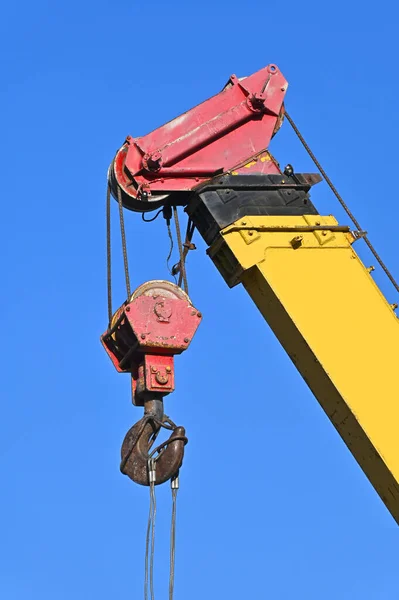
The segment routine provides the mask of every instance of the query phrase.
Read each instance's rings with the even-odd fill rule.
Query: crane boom
[[[320,215],[309,197],[309,189],[322,178],[317,174],[297,174],[289,164],[283,172],[266,147],[284,119],[284,100],[287,84],[276,65],[271,65],[242,81],[233,75],[222,92],[144,138],[128,138],[110,168],[110,184],[113,195],[129,210],[145,212],[156,208],[183,205],[191,221],[208,245],[208,254],[230,288],[242,284],[398,524],[399,520],[399,380],[397,352],[399,345],[399,321],[395,313],[396,306],[389,303],[356,253],[354,245],[364,234],[340,223],[332,216]]]
[[[394,518],[399,524],[399,455],[398,434],[399,412],[399,384],[397,350],[399,346],[399,320],[354,250],[352,234],[341,231],[334,217],[308,216],[292,217],[288,216],[245,217],[221,231],[220,237],[209,248],[209,255],[229,285],[242,284],[269,325]]]

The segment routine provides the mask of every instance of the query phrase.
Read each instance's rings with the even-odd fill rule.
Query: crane
[[[208,245],[207,254],[229,287],[243,286],[397,523],[399,524],[399,382],[398,373],[399,321],[396,314],[397,304],[390,303],[372,278],[373,267],[365,268],[356,251],[356,244],[364,240],[398,292],[399,287],[307,145],[284,106],[288,83],[276,64],[270,64],[245,79],[232,75],[221,92],[147,135],[136,138],[128,136],[112,162],[108,174],[108,217],[111,194],[119,204],[122,236],[124,240],[124,209],[140,213],[161,212],[168,223],[175,217],[180,255],[175,271],[179,276],[179,285],[160,280],[145,283],[132,294],[127,276],[127,300],[114,314],[109,300],[109,326],[100,338],[117,371],[131,374],[133,403],[144,408],[144,417],[129,431],[123,443],[121,471],[141,485],[160,484],[177,476],[187,441],[185,430],[164,414],[164,398],[174,390],[174,357],[187,349],[203,317],[187,295],[185,264],[195,228]],[[352,224],[340,224],[334,216],[320,214],[310,197],[310,189],[322,180],[321,174],[297,173],[289,163],[283,170],[267,148],[286,119],[291,123],[322,174],[347,211]],[[177,207],[183,207],[188,219],[185,241],[181,239]],[[161,427],[171,431],[169,439],[149,453]],[[127,274],[127,255],[124,247],[125,268]]]

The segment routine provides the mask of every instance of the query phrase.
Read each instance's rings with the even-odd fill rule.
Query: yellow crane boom
[[[354,250],[355,236],[342,230],[333,216],[304,215],[299,217],[285,216],[246,216],[222,230],[217,240],[210,246],[208,253],[229,286],[242,284],[269,325],[394,518],[399,523],[399,451],[398,434],[399,412],[399,319]]]

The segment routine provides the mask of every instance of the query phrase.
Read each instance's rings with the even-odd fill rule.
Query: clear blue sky
[[[0,25],[1,63],[1,163],[2,167],[1,344],[0,499],[0,597],[9,600],[103,600],[142,597],[144,542],[149,493],[119,474],[119,450],[124,433],[142,414],[130,405],[127,377],[117,375],[97,341],[106,324],[105,251],[105,183],[107,167],[126,134],[142,135],[220,90],[230,74],[248,75],[271,61],[278,64],[290,83],[286,105],[392,270],[399,274],[397,231],[399,211],[395,185],[398,157],[397,2],[384,0],[378,3],[302,1],[269,2],[136,2],[132,0],[38,1],[5,2]],[[204,244],[197,238],[198,250],[189,259],[192,298],[205,317],[191,350],[177,360],[177,390],[167,403],[168,413],[187,428],[189,437],[179,499],[175,600],[214,598],[374,600],[399,597],[399,530],[242,288],[229,290],[206,256]],[[144,225],[137,215],[128,214],[127,232],[133,284],[167,276],[165,265],[168,244],[163,222]],[[167,598],[170,493],[167,485],[158,492],[156,579],[157,600]],[[304,171],[312,167],[286,123],[272,147],[278,159]],[[342,216],[324,183],[313,191],[313,200],[321,211]],[[122,268],[119,262],[114,302],[123,302]],[[384,282],[383,289],[393,303],[395,295]],[[229,449],[238,436],[239,448]],[[253,413],[254,398],[260,414]]]

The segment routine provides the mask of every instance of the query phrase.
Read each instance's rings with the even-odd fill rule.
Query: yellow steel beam
[[[230,286],[242,283],[380,496],[399,525],[399,320],[394,311],[353,249],[354,238],[330,216],[313,216],[247,217],[224,229],[216,242],[209,248],[208,253]]]

